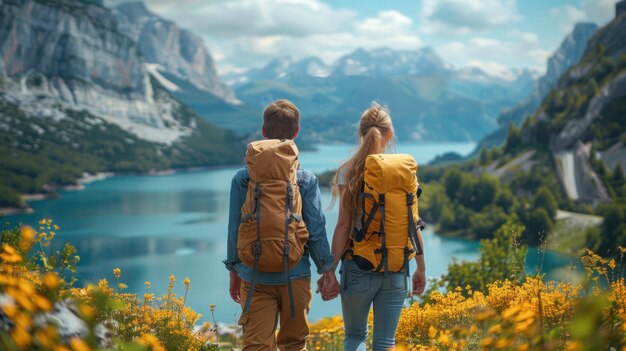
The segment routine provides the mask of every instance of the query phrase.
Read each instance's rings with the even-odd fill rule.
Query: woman
[[[395,343],[395,334],[402,307],[407,293],[406,272],[392,272],[386,273],[361,270],[350,257],[350,243],[354,227],[360,225],[360,209],[358,205],[363,187],[365,161],[368,155],[384,153],[394,136],[392,123],[388,112],[376,103],[361,115],[358,133],[359,147],[355,154],[341,166],[333,181],[333,203],[338,196],[340,200],[339,215],[332,242],[332,252],[335,258],[335,266],[342,258],[341,277],[341,287],[337,280],[333,269],[317,283],[322,287],[322,297],[326,300],[334,298],[340,292],[341,296],[345,336],[344,351],[365,350],[366,346],[368,315],[370,308],[373,304],[374,318],[372,345],[374,351],[389,350]],[[415,256],[418,268],[412,277],[412,295],[423,293],[426,286],[424,255]],[[417,230],[419,242],[423,249],[421,232]]]

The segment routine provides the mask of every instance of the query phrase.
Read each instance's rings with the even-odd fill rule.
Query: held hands
[[[339,283],[336,278],[334,270],[332,270],[325,273],[318,279],[317,284],[318,288],[316,292],[321,292],[322,300],[327,301],[332,300],[338,296],[340,291],[340,287]]]
[[[240,303],[241,299],[240,295],[241,279],[238,275],[237,273],[231,271],[230,274],[230,284],[229,289],[230,295],[234,302],[239,303]]]

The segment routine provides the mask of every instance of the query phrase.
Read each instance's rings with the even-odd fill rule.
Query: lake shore
[[[50,191],[47,193],[22,194],[21,197],[26,203],[36,201],[48,200],[53,199],[57,199],[62,196],[58,192],[65,191],[80,191],[85,190],[87,184],[117,176],[166,176],[181,173],[199,172],[223,169],[241,166],[242,168],[244,164],[238,165],[231,165],[210,166],[200,167],[176,168],[158,170],[150,170],[146,172],[98,172],[94,174],[84,173],[82,177],[76,180],[76,184],[62,185],[45,185],[45,190]],[[25,214],[31,214],[35,211],[28,205],[25,207],[0,207],[0,214],[7,216]]]

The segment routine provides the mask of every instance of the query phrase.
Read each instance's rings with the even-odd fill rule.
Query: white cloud
[[[477,68],[487,73],[493,77],[499,78],[503,80],[512,81],[517,78],[517,74],[508,67],[502,64],[496,62],[471,60],[467,63],[466,67],[473,68]]]
[[[396,11],[382,11],[375,16],[353,21],[343,30],[330,33],[322,31],[304,36],[282,35],[252,36],[241,36],[235,40],[231,40],[217,43],[225,53],[225,57],[238,57],[246,62],[242,65],[259,66],[273,58],[287,55],[297,59],[309,56],[318,56],[326,62],[330,62],[347,53],[359,47],[370,49],[384,46],[397,49],[416,49],[424,45],[418,36],[412,19]],[[223,62],[228,62],[227,58]],[[222,70],[218,64],[218,69]]]
[[[500,75],[502,67],[545,67],[547,59],[550,53],[541,47],[539,38],[535,33],[514,31],[507,34],[504,40],[496,39],[488,37],[473,37],[466,41],[452,41],[442,45],[437,49],[444,59],[458,66],[470,64],[476,67],[481,67],[486,71],[495,75]]]
[[[615,14],[615,6],[616,0],[582,0],[582,10],[584,11],[587,20],[594,22],[600,25],[603,25],[613,18]]]
[[[465,34],[493,28],[508,24],[521,18],[517,13],[516,4],[516,0],[424,0],[422,4],[421,16],[423,20],[422,31],[426,33],[449,34]]]
[[[602,26],[614,17],[616,0],[582,0],[576,5],[569,4],[550,9],[549,11],[552,16],[560,22],[561,30],[565,33],[571,32],[575,24],[581,22],[592,22]]]
[[[258,37],[279,35],[304,36],[321,32],[331,33],[341,29],[356,18],[356,14],[351,10],[334,8],[318,0],[244,0],[210,1],[187,0],[182,2],[167,0],[146,0],[147,5],[154,11],[184,26],[203,33],[209,33],[214,37],[235,38],[241,36],[254,36]]]

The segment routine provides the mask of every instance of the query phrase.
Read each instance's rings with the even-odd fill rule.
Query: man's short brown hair
[[[272,139],[293,139],[299,129],[300,112],[296,106],[291,101],[284,99],[271,102],[265,109],[263,115],[263,130],[267,138]]]

